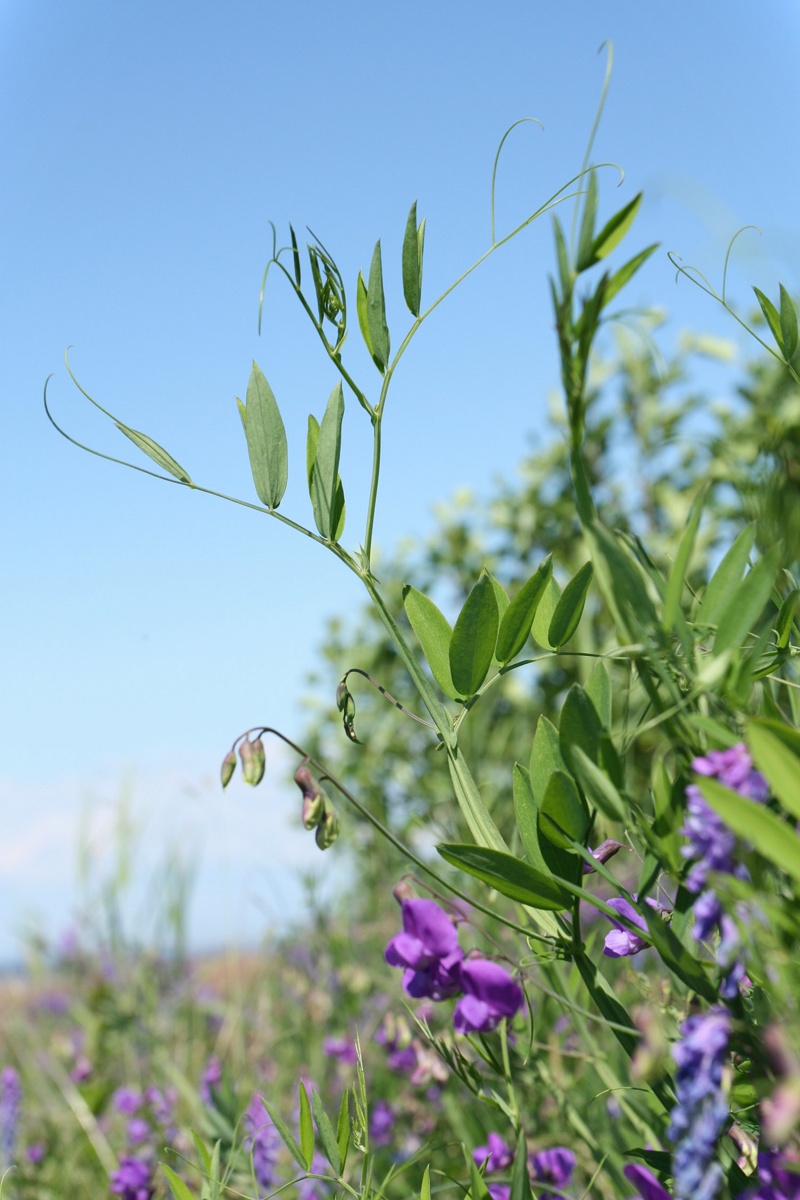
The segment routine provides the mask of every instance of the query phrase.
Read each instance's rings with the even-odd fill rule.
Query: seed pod
[[[226,788],[232,777],[235,771],[236,761],[235,753],[232,749],[225,757],[222,763],[220,772],[222,788]]]
[[[315,839],[318,847],[322,850],[329,848],[338,838],[340,830],[340,823],[337,811],[329,801],[328,797],[323,794],[324,806],[323,816],[316,828]]]
[[[309,830],[318,826],[324,816],[326,799],[325,794],[307,766],[302,764],[296,771],[294,778],[303,793],[302,820],[304,827]]]
[[[241,744],[239,750],[242,766],[242,770],[244,782],[254,787],[261,782],[265,769],[265,753],[263,743],[259,738],[252,742],[246,739]]]

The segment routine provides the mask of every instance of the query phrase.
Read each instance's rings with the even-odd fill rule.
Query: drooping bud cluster
[[[315,838],[318,847],[322,850],[329,848],[337,840],[340,829],[340,823],[338,814],[330,799],[321,787],[307,766],[303,764],[296,770],[294,778],[303,795],[302,816],[303,825],[307,830],[316,829]]]
[[[355,711],[355,702],[346,685],[346,680],[342,680],[337,689],[336,698],[337,709],[342,713],[345,733],[351,741],[358,743],[359,740],[356,735],[354,727]]]
[[[244,782],[252,786],[258,785],[263,779],[265,768],[265,753],[263,743],[260,737],[251,742],[246,737],[239,746],[239,753],[242,766],[242,774]]]

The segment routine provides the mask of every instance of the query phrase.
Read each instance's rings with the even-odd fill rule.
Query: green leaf
[[[357,279],[357,291],[356,300],[357,316],[360,330],[370,356],[374,358],[374,351],[369,328],[368,313],[368,298],[367,287],[361,271],[359,271]]]
[[[367,291],[367,318],[373,359],[381,372],[385,372],[390,356],[390,341],[386,318],[384,290],[383,285],[380,240],[375,246],[371,263]]]
[[[591,248],[589,265],[593,265],[609,255],[621,241],[629,230],[638,212],[642,199],[641,191],[626,205],[611,217],[594,240]]]
[[[769,598],[780,557],[780,546],[774,546],[758,562],[731,594],[718,619],[718,626],[713,646],[713,651],[716,657],[727,649],[741,645],[756,624]]]
[[[800,821],[800,732],[772,720],[752,719],[746,723],[747,743],[751,751],[755,765],[767,780],[771,791],[794,818]]]
[[[558,650],[571,639],[579,623],[593,576],[593,564],[589,560],[577,573],[566,586],[555,608],[548,630],[548,643]]]
[[[182,1178],[168,1165],[161,1163],[161,1167],[168,1181],[174,1200],[196,1200],[195,1195],[189,1188]]]
[[[548,870],[540,848],[538,827],[539,805],[534,793],[529,772],[518,763],[514,764],[512,779],[513,800],[516,822],[523,848],[530,864],[537,870],[547,874]],[[544,789],[540,795],[544,796]]]
[[[755,540],[756,526],[754,522],[742,529],[721,561],[708,584],[698,609],[696,619],[699,624],[715,624],[719,615],[729,600],[733,590],[741,581]]]
[[[511,855],[489,848],[466,844],[440,844],[435,848],[443,859],[468,874],[480,879],[490,887],[532,908],[560,911],[570,906],[570,897],[562,891],[554,879]]]
[[[511,661],[522,649],[530,632],[535,615],[552,575],[552,556],[548,555],[533,574],[522,587],[501,617],[498,633],[496,654],[499,661],[505,664]]]
[[[238,396],[236,398],[236,402],[240,418],[243,430],[246,437],[246,407]]]
[[[331,1122],[326,1113],[319,1095],[316,1090],[312,1089],[311,1103],[322,1150],[336,1175],[341,1176],[343,1165],[336,1137]]]
[[[417,201],[412,204],[407,220],[402,249],[402,273],[404,297],[408,308],[415,317],[419,317],[421,300],[422,260],[423,253],[425,221],[417,228],[416,218],[417,212]]]
[[[423,1176],[420,1192],[420,1200],[431,1200],[430,1173],[430,1165],[427,1163]]]
[[[589,814],[572,779],[564,772],[556,771],[551,778],[539,810],[539,830],[552,844],[560,849],[568,849],[570,840],[584,845],[589,826]]]
[[[705,800],[735,834],[751,843],[759,854],[800,883],[800,840],[790,825],[762,805],[742,797],[711,778],[699,777],[697,783]]]
[[[607,774],[593,762],[580,746],[573,746],[571,758],[576,777],[588,800],[607,817],[614,821],[625,822],[627,815],[627,811],[623,798]]]
[[[800,591],[796,588],[787,594],[782,603],[776,621],[775,626],[777,645],[779,649],[785,649],[789,644],[793,625],[800,597]]]
[[[202,1167],[205,1173],[209,1174],[211,1170],[212,1157],[205,1143],[198,1133],[194,1129],[190,1130],[193,1143],[201,1161]]]
[[[318,506],[317,493],[312,481],[319,440],[320,426],[315,417],[310,414],[308,420],[308,427],[306,449],[306,463],[309,492],[314,513],[315,523],[319,530],[322,519],[322,513]],[[346,508],[341,477],[337,475],[337,485],[334,509],[336,525],[333,541],[338,542],[343,534],[346,516]]]
[[[298,245],[294,229],[290,223],[289,228],[292,247],[292,254],[296,285],[298,289],[301,287],[301,262]]]
[[[625,264],[608,279],[603,298],[603,306],[606,307],[628,282],[649,257],[658,249],[660,243],[655,243],[646,248]]]
[[[587,989],[602,1016],[613,1023],[612,1032],[629,1055],[633,1054],[641,1039],[638,1031],[631,1023],[627,1011],[616,997],[610,984],[587,955],[581,952],[575,956],[575,963]],[[615,1026],[627,1027],[630,1031],[619,1029]]]
[[[562,297],[568,295],[571,287],[572,281],[565,238],[558,218],[553,214],[553,225],[560,285]]]
[[[246,395],[245,430],[252,475],[259,499],[271,510],[278,507],[286,489],[288,478],[288,452],[285,428],[272,390],[258,365],[253,362]]]
[[[261,1100],[277,1131],[295,1161],[303,1171],[307,1170],[305,1157],[286,1124],[282,1119],[269,1101],[262,1095]]]
[[[594,227],[597,205],[597,184],[595,170],[590,170],[587,189],[584,199],[581,224],[578,244],[576,268],[579,273],[587,269],[594,261],[592,257],[593,251]]]
[[[792,300],[784,286],[780,283],[780,322],[784,357],[787,362],[791,361],[796,351],[798,342],[798,322],[796,310]]]
[[[305,1170],[310,1172],[313,1162],[315,1140],[311,1109],[305,1086],[302,1079],[299,1083],[299,1144],[305,1163]]]
[[[528,1172],[527,1151],[524,1131],[520,1128],[517,1141],[517,1150],[512,1173],[509,1200],[532,1200],[532,1192]]]
[[[468,697],[474,695],[483,682],[490,667],[497,639],[498,625],[498,607],[493,586],[487,573],[483,573],[470,592],[454,627],[449,649],[449,663],[453,684],[461,696]]]
[[[584,689],[586,694],[592,702],[604,729],[609,730],[611,726],[612,716],[612,706],[611,683],[609,672],[605,663],[602,659],[598,659],[589,676]]]
[[[657,623],[656,613],[639,566],[623,542],[599,521],[593,520],[583,529],[590,544],[599,587],[608,604],[620,636],[626,641],[637,641],[639,629],[651,630]],[[633,617],[634,623],[630,622],[629,617]]]
[[[170,474],[184,483],[193,486],[192,481],[189,475],[172,456],[150,437],[127,426],[115,420],[116,427],[153,461],[159,466]]]
[[[451,627],[442,613],[432,601],[414,587],[406,586],[403,590],[403,602],[406,614],[421,646],[434,678],[441,691],[450,699],[457,699],[459,694],[453,683],[450,667],[449,652],[452,635]]]
[[[783,335],[780,315],[772,302],[758,288],[753,287],[754,292],[769,327],[782,354],[784,354]]]
[[[624,772],[622,764],[611,739],[602,726],[594,705],[580,685],[575,684],[570,689],[562,706],[559,728],[560,749],[565,763],[577,773],[573,759],[573,750],[579,746],[591,761],[605,770],[615,787],[620,791],[624,785]]]
[[[540,804],[544,797],[551,777],[556,770],[563,771],[567,770],[561,751],[559,733],[547,716],[541,715],[538,719],[530,759],[530,778],[536,801]]]
[[[316,453],[312,470],[310,483],[315,521],[320,534],[330,541],[335,541],[337,532],[342,516],[339,499],[340,480],[338,470],[341,446],[341,429],[344,410],[344,401],[342,387],[340,382],[333,388],[318,432]],[[309,421],[309,439],[313,425]]]
[[[555,648],[548,641],[549,628],[561,595],[561,590],[557,582],[551,574],[547,580],[544,590],[538,603],[532,623],[531,634],[536,643],[546,649],[551,650]]]
[[[650,905],[642,901],[637,907],[645,919],[652,944],[669,970],[695,992],[710,1003],[714,1003],[717,998],[717,990],[711,982],[703,965],[693,957],[657,911],[653,910]]]
[[[676,627],[681,609],[681,600],[707,491],[707,484],[700,491],[693,501],[685,528],[682,535],[668,578],[664,605],[663,628],[669,633]]]
[[[336,1140],[341,1162],[341,1171],[343,1172],[346,1165],[348,1151],[349,1147],[351,1130],[349,1108],[349,1089],[345,1089],[343,1093],[337,1121]]]

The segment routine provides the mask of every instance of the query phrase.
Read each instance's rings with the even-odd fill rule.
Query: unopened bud
[[[324,808],[323,815],[316,828],[315,839],[319,849],[324,850],[330,847],[338,838],[340,830],[340,823],[337,811],[330,802],[327,796],[323,794]]]
[[[345,733],[352,742],[359,743],[354,727],[355,711],[355,702],[343,679],[337,688],[336,701],[338,710],[342,713]]]
[[[228,785],[234,773],[236,764],[236,756],[232,749],[225,757],[221,765],[220,775],[223,789]]]
[[[628,849],[624,845],[612,839],[606,839],[596,849],[591,851],[592,857],[601,863],[605,863],[621,849]],[[593,873],[595,869],[590,863],[584,861],[583,868],[583,873]]]
[[[239,748],[244,782],[254,787],[261,782],[265,769],[265,753],[263,743],[259,738],[252,742],[246,739],[241,744]]]
[[[406,879],[401,879],[393,889],[393,896],[401,906],[404,901],[410,900],[415,898],[415,894],[414,889],[410,881]]]
[[[325,809],[325,794],[307,766],[305,764],[297,769],[294,778],[303,793],[302,822],[305,828],[309,830],[318,826],[324,815]]]

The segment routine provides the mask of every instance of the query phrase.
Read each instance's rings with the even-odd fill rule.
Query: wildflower
[[[0,1071],[0,1165],[4,1169],[12,1165],[15,1160],[18,1128],[22,1094],[19,1076],[15,1068],[9,1066]]]
[[[706,803],[699,788],[695,784],[686,788],[687,802],[687,818],[682,832],[689,842],[682,850],[683,856],[694,863],[686,879],[686,887],[691,892],[700,892],[706,885],[708,873],[713,871],[745,877],[744,868],[735,861],[736,838],[723,821]],[[724,785],[745,798],[761,803],[768,797],[768,787],[762,775],[753,769],[749,752],[743,744],[738,744],[727,750],[710,752],[707,756],[694,759],[691,766],[696,773],[709,777],[715,777]]]
[[[681,1039],[673,1046],[673,1056],[677,1065],[676,1086],[677,1102],[671,1114],[668,1135],[674,1144],[673,1169],[675,1192],[679,1200],[714,1200],[722,1179],[722,1168],[713,1158],[718,1137],[729,1115],[729,1108],[722,1089],[722,1076],[730,1032],[730,1016],[724,1008],[716,1007],[703,1014],[692,1015],[680,1028]]]
[[[122,1196],[122,1200],[151,1200],[154,1191],[150,1166],[145,1160],[131,1156],[121,1158],[119,1168],[111,1174],[111,1191],[116,1195]]]
[[[529,1174],[533,1182],[543,1182],[559,1187],[566,1185],[569,1181],[575,1166],[575,1154],[566,1147],[553,1147],[548,1149],[531,1154],[528,1159]]]
[[[800,1200],[800,1171],[791,1169],[800,1167],[796,1161],[791,1161],[777,1151],[759,1151],[757,1169],[758,1185],[749,1189],[739,1195],[738,1200]]]
[[[466,994],[459,1000],[454,1013],[454,1029],[459,1033],[488,1032],[496,1028],[502,1019],[513,1017],[522,1006],[523,994],[521,989],[507,972],[497,964],[485,959],[475,958],[462,963],[459,972],[459,981]]]
[[[120,1113],[131,1116],[135,1114],[142,1105],[143,1101],[142,1095],[138,1090],[128,1087],[121,1087],[114,1092],[113,1101],[113,1105]]]
[[[371,1142],[376,1146],[385,1146],[390,1143],[394,1129],[396,1117],[395,1112],[391,1105],[380,1098],[372,1107],[370,1111],[369,1133]]]
[[[644,1200],[672,1200],[671,1195],[647,1168],[638,1164],[633,1163],[626,1165],[623,1169],[623,1175],[636,1187],[638,1195]]]
[[[199,1090],[201,1098],[206,1105],[214,1105],[214,1091],[221,1081],[222,1077],[222,1065],[218,1056],[212,1054],[205,1067],[201,1079]]]
[[[322,1045],[323,1051],[329,1058],[333,1058],[345,1065],[354,1065],[357,1061],[357,1056],[354,1044],[350,1039],[342,1038],[333,1038],[329,1037],[324,1039]]]
[[[604,956],[615,958],[632,956],[648,946],[649,942],[612,918],[608,918],[615,927],[604,939]],[[618,914],[646,932],[647,926],[645,919],[628,901],[620,897],[613,897],[607,902]],[[656,911],[661,911],[657,903],[652,898],[646,898],[646,903]]]
[[[616,854],[621,849],[627,848],[624,845],[613,839],[606,839],[595,849],[590,851],[594,859],[603,864]],[[594,873],[595,868],[587,862],[583,862],[583,874]]]
[[[40,1142],[33,1142],[26,1149],[26,1158],[31,1165],[37,1166],[43,1161],[46,1155],[46,1148],[44,1144]]]
[[[426,997],[439,1001],[461,991],[458,969],[464,955],[459,946],[456,927],[447,915],[435,902],[424,899],[410,899],[401,901],[403,932],[392,938],[386,947],[385,958],[389,965],[404,968],[403,987],[408,994],[415,998]]]
[[[514,1149],[504,1141],[502,1137],[496,1132],[490,1132],[487,1137],[487,1144],[476,1148],[473,1152],[473,1159],[478,1166],[486,1164],[485,1169],[488,1174],[508,1169],[513,1162],[515,1154]]]
[[[265,1109],[259,1094],[254,1093],[242,1121],[245,1133],[244,1150],[252,1154],[253,1172],[257,1184],[267,1194],[274,1190],[279,1181],[276,1167],[281,1142],[280,1137]]]

